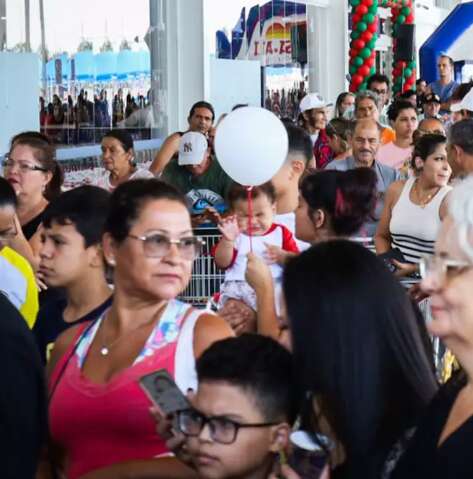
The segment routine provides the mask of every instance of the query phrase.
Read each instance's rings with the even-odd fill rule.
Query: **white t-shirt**
[[[295,236],[295,227],[296,217],[294,212],[289,212],[291,213],[279,214],[275,216],[275,222],[283,225],[287,227],[291,232],[294,236],[297,245],[300,252],[302,252],[309,248],[310,248],[311,244],[300,240]]]
[[[110,184],[110,172],[106,171],[96,180],[94,184],[99,187],[103,188],[111,192],[116,188]],[[154,178],[154,176],[149,170],[138,168],[130,177],[128,181],[132,180],[141,179],[147,179]]]
[[[392,141],[386,144],[381,146],[378,151],[377,160],[381,163],[397,170],[401,169],[407,161],[409,162],[412,156],[413,151],[413,147],[403,148],[396,146]]]
[[[0,293],[3,293],[18,310],[22,307],[26,300],[27,292],[27,282],[21,271],[16,268],[8,261],[4,257],[0,256]]]

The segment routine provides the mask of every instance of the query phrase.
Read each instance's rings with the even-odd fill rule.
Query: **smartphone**
[[[166,369],[159,370],[141,377],[139,381],[140,385],[154,404],[160,409],[164,416],[183,410],[191,408],[191,405],[185,396],[181,391],[169,373]]]

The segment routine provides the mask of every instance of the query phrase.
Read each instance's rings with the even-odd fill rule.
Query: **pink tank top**
[[[149,411],[152,404],[137,382],[143,375],[164,368],[174,377],[175,373],[175,357],[179,336],[190,306],[178,301],[171,301],[148,339],[144,348],[131,367],[127,368],[116,375],[106,384],[96,384],[87,379],[82,373],[82,365],[104,315],[87,331],[88,324],[84,324],[68,350],[58,362],[53,371],[49,384],[50,390],[56,383],[61,372],[75,345],[80,342],[57,385],[49,406],[50,422],[50,430],[53,440],[67,451],[67,479],[76,479],[92,471],[125,461],[150,459],[168,453],[164,441],[156,434],[156,425]]]

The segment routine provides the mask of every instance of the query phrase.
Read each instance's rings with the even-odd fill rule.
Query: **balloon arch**
[[[349,69],[351,77],[350,91],[355,92],[366,88],[368,77],[376,72],[375,62],[376,58],[375,44],[378,38],[379,20],[378,7],[387,7],[391,9],[393,48],[394,54],[397,47],[397,40],[398,26],[414,24],[415,19],[414,12],[414,0],[350,0],[352,11],[352,27],[350,47],[350,62]],[[414,88],[416,77],[416,61],[393,61],[392,70],[392,81],[394,94]]]

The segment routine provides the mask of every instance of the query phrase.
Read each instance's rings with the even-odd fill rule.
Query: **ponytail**
[[[61,189],[63,182],[64,178],[63,171],[59,163],[54,159],[54,164],[51,171],[52,177],[48,184],[47,184],[43,195],[49,202],[57,198],[61,193]]]

